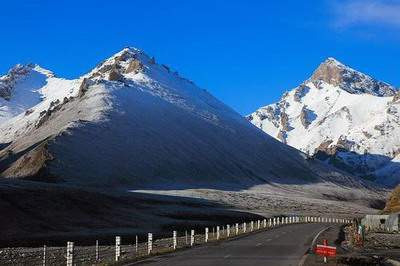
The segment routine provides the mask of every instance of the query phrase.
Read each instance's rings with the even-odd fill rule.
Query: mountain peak
[[[154,58],[149,56],[139,49],[132,47],[127,47],[116,53],[96,66],[86,77],[93,78],[98,78],[112,80],[117,80],[122,79],[124,74],[128,74],[131,73],[136,74],[144,71],[145,66],[155,64]]]
[[[384,82],[375,79],[369,76],[351,68],[343,64],[334,58],[330,57],[323,61],[319,66],[308,81],[312,82],[318,87],[324,82],[342,89],[353,94],[369,94],[381,97],[387,97],[395,95],[397,91],[394,87]]]
[[[327,65],[331,65],[343,67],[345,65],[336,59],[332,57],[328,57],[322,64]]]

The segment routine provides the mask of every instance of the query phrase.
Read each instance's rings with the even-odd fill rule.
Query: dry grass
[[[393,191],[386,204],[386,206],[384,210],[385,213],[391,213],[400,212],[400,185],[398,185]]]

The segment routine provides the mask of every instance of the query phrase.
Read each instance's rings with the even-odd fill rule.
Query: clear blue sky
[[[134,0],[94,1],[59,0],[49,1],[2,1],[0,41],[0,73],[5,73],[13,64],[33,62],[53,71],[59,76],[74,78],[90,70],[100,61],[127,46],[137,47],[156,57],[157,61],[171,66],[203,88],[207,90],[242,114],[250,113],[259,107],[278,100],[284,91],[294,87],[307,78],[320,62],[331,55],[346,64],[399,87],[400,83],[400,0],[376,1],[372,0],[318,1],[227,1],[210,0],[188,1],[171,0],[167,1],[138,1]]]

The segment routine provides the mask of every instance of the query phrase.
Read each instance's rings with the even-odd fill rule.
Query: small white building
[[[365,226],[366,231],[387,232],[399,232],[399,220],[400,213],[394,213],[396,214],[384,215],[367,215],[361,220],[361,224]]]

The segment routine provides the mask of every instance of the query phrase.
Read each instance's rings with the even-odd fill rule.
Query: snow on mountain
[[[167,66],[155,63],[155,59],[134,48],[126,48],[103,62],[87,74],[75,80],[60,79],[37,67],[25,66],[22,75],[8,75],[8,93],[4,100],[5,109],[10,110],[16,106],[15,112],[9,112],[0,123],[0,175],[5,178],[26,178],[95,186],[114,186],[128,185],[136,188],[150,186],[175,187],[217,187],[227,183],[239,186],[262,183],[275,180],[282,182],[307,182],[321,178],[319,164],[306,161],[304,154],[275,140],[253,126],[244,118],[187,79],[181,77]],[[33,100],[28,97],[16,97],[20,95],[34,95]],[[329,171],[323,174],[329,179]]]
[[[400,182],[400,165],[399,161],[400,149],[400,103],[397,90],[392,86],[377,80],[344,65],[333,58],[329,58],[319,66],[310,79],[306,80],[303,84],[284,94],[279,102],[261,108],[247,117],[256,126],[277,139],[308,154],[349,172],[370,179],[375,179],[377,182],[392,186]]]

